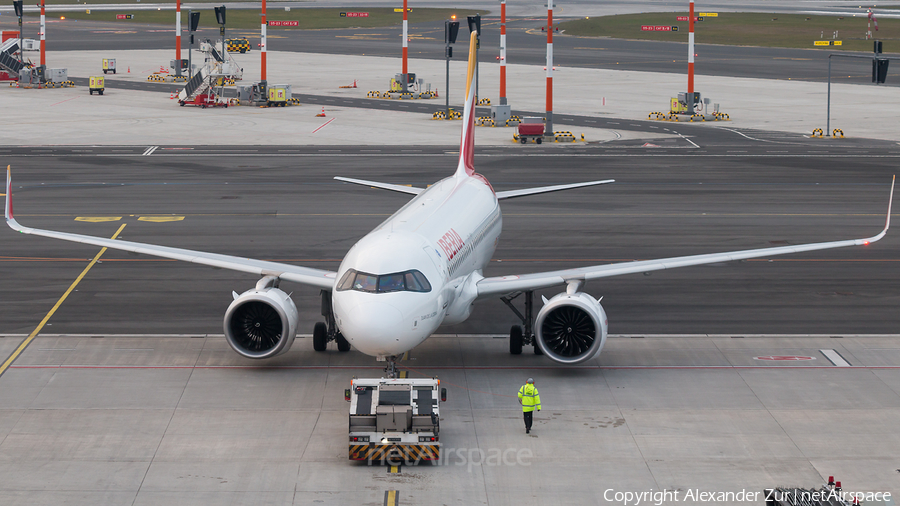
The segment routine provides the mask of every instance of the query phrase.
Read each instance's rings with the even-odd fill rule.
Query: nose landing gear
[[[388,378],[395,379],[399,377],[396,362],[399,357],[400,356],[394,355],[386,357],[387,364],[384,369],[385,377]]]

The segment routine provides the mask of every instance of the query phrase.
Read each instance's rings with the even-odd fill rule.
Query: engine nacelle
[[[256,359],[270,358],[287,352],[295,337],[299,322],[299,314],[295,305],[289,296],[278,288],[268,287],[248,290],[236,298],[227,309],[224,319],[224,331],[227,342],[236,352],[245,357]]]
[[[567,364],[578,364],[596,357],[604,346],[607,336],[607,317],[598,300],[583,292],[561,293],[550,299],[537,314],[535,325],[537,344],[546,356],[556,362]]]

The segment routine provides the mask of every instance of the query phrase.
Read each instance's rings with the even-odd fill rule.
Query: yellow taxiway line
[[[85,268],[37,326],[0,367],[0,375],[2,375],[17,358],[27,347],[40,332],[52,316],[89,271],[98,261],[108,248],[104,247],[98,253]],[[116,239],[126,225],[122,224],[116,232],[111,238]]]

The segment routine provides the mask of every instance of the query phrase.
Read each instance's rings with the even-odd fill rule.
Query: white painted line
[[[850,367],[851,365],[837,352],[833,349],[820,349],[819,351],[831,362],[838,367]]]
[[[150,155],[160,147],[158,146],[150,146],[143,152],[142,156],[148,156]]]
[[[700,148],[701,147],[683,135],[677,132],[673,132],[675,133],[685,140],[691,144],[696,148]]]

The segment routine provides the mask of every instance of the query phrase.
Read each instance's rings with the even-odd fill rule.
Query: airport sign
[[[289,26],[298,27],[299,25],[299,21],[287,21],[273,20],[269,20],[267,23],[268,26],[275,27],[291,27]]]
[[[394,11],[395,12],[401,13],[403,12],[403,8],[395,8]],[[407,12],[411,12],[414,10],[411,8],[407,8],[406,10]]]
[[[370,13],[366,12],[341,12],[339,17],[368,17]]]
[[[815,41],[814,44],[816,46],[842,46],[842,41],[838,40],[827,40],[825,41]]]
[[[116,17],[117,20],[133,19],[133,15],[131,14],[117,14]]]
[[[689,17],[687,16],[676,16],[676,21],[689,21]],[[695,16],[693,21],[702,21],[703,19],[704,18]]]
[[[677,27],[666,25],[642,25],[641,28],[642,31],[677,31]]]
[[[698,16],[703,17],[717,17],[718,15],[718,13],[702,13],[702,12],[698,14]]]

